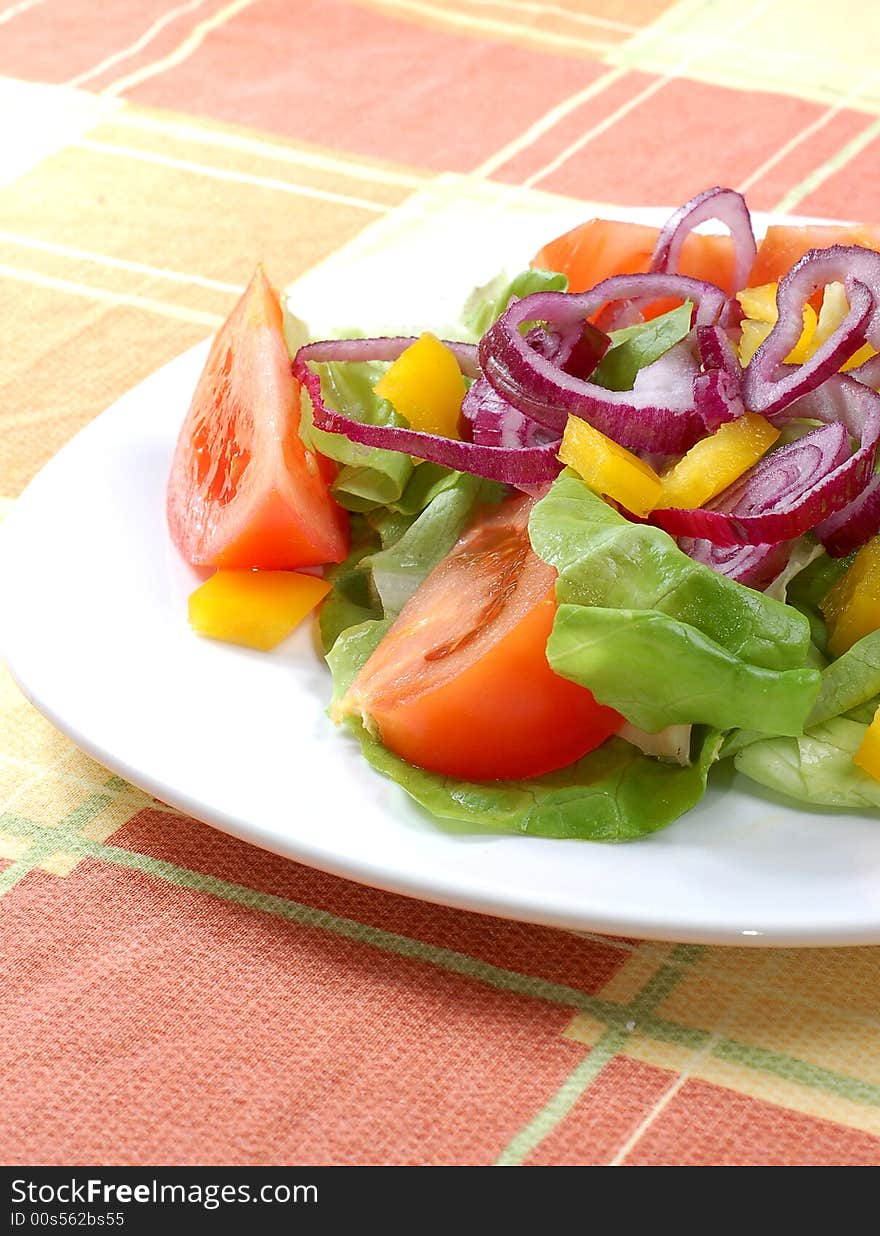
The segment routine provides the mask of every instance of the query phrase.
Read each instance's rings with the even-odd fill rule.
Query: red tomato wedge
[[[553,673],[544,652],[557,608],[554,593],[555,570],[536,556],[528,540],[527,523],[533,499],[517,494],[479,518],[424,581],[365,665],[339,707],[340,714],[359,714],[387,747],[411,763],[436,772],[471,780],[530,778],[570,764],[600,744],[619,727],[622,719],[611,709],[600,706],[589,691]]]
[[[604,279],[618,274],[647,272],[659,234],[658,228],[622,221],[592,219],[545,245],[532,260],[531,266],[561,272],[567,275],[571,292],[587,291]],[[679,273],[717,284],[731,295],[733,291],[733,247],[729,236],[708,236],[692,232],[683,243]],[[676,302],[667,301],[651,306],[645,317],[651,317],[665,311]]]
[[[791,225],[771,225],[767,230],[765,237],[760,243],[749,281],[749,286],[755,287],[777,281],[783,277],[799,259],[812,249],[824,249],[836,244],[857,245],[880,252],[880,229],[860,226],[820,225],[795,226]]]
[[[283,318],[278,295],[259,266],[246,290],[214,341],[176,445],[167,492],[167,516],[171,537],[185,559],[194,564],[241,568],[288,569],[344,560],[348,547],[348,518],[333,500],[328,489],[329,465],[305,447],[299,436],[300,392],[292,373],[282,328]]]

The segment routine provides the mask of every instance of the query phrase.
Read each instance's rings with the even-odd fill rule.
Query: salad
[[[771,227],[758,248],[742,195],[715,187],[682,206],[661,230],[595,219],[548,244],[516,278],[501,276],[469,297],[455,336],[313,339],[259,270],[214,342],[177,445],[168,488],[168,526],[186,560],[218,570],[190,599],[190,622],[204,634],[268,649],[317,606],[321,645],[332,675],[331,718],[356,738],[367,761],[439,818],[529,835],[614,841],[643,837],[683,815],[702,798],[712,766],[729,760],[752,781],[799,801],[859,811],[880,808],[880,320],[880,233],[863,228]],[[729,235],[706,235],[694,230],[707,220],[721,220]]]

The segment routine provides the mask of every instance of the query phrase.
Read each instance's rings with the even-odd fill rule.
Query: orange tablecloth
[[[764,1163],[880,1163],[879,951],[747,951],[588,938],[450,911],[355,886],[255,850],[176,814],[84,756],[29,707],[5,675],[0,682],[0,1058],[0,1158],[9,1163]],[[0,510],[7,508],[47,458],[116,396],[220,324],[258,258],[288,282],[428,186],[439,172],[461,176],[462,192],[482,180],[619,205],[676,203],[711,183],[746,188],[753,207],[880,220],[880,88],[878,23],[857,0],[556,0],[322,0],[17,0],[0,0]]]

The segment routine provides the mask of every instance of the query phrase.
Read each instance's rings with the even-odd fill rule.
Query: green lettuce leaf
[[[653,363],[690,333],[693,303],[686,300],[681,306],[651,320],[609,333],[612,345],[602,359],[591,378],[593,382],[610,390],[618,391],[631,390],[639,370]]]
[[[341,633],[368,620],[381,618],[382,611],[373,591],[369,572],[361,567],[362,561],[379,548],[379,535],[359,516],[353,516],[351,522],[351,546],[348,558],[342,563],[325,570],[325,579],[333,586],[320,609],[318,624],[322,647],[325,653],[332,647]]]
[[[555,671],[585,686],[641,729],[654,733],[670,724],[701,723],[724,729],[746,727],[787,734],[800,734],[819,689],[819,670],[806,664],[810,653],[809,625],[802,615],[783,604],[733,582],[687,557],[662,530],[626,521],[570,472],[565,472],[533,510],[529,527],[533,548],[559,572],[556,589],[560,605],[548,645],[548,658]]]
[[[799,734],[816,695],[819,675],[809,668],[775,671],[749,664],[705,636],[699,629],[654,610],[609,609],[589,606],[561,605],[558,611],[547,647],[548,662],[557,673],[589,688],[600,702],[611,706],[641,729],[654,733],[672,724],[703,723],[724,730],[736,727],[750,727],[777,734]]]
[[[393,620],[433,568],[453,547],[477,502],[500,498],[501,487],[468,474],[456,474],[456,484],[441,489],[430,501],[422,512],[394,542],[362,559],[359,565],[370,572],[374,591],[378,598],[385,618]]]
[[[537,292],[554,291],[567,291],[568,279],[564,274],[537,269],[526,269],[512,278],[503,272],[487,284],[475,289],[465,303],[462,312],[462,324],[473,341],[477,341],[507,309],[511,301]]]
[[[573,765],[536,779],[479,783],[449,778],[412,766],[389,751],[355,719],[345,721],[360,744],[364,756],[373,768],[400,784],[407,793],[439,819],[461,822],[473,831],[514,833],[549,837],[609,841],[629,841],[662,828],[692,808],[704,794],[708,771],[721,743],[719,734],[708,729],[695,733],[691,764],[686,767],[662,763],[641,754],[632,745],[614,737]],[[387,630],[389,620],[366,622],[341,634],[328,657],[334,680],[334,700],[340,699]]]
[[[686,556],[666,533],[655,527],[628,522],[593,492],[569,469],[556,480],[546,496],[533,509],[528,529],[535,552],[558,570],[557,596],[561,604],[632,610],[656,610],[693,627],[733,655],[750,664],[772,670],[801,669],[807,664],[811,634],[807,620],[794,609],[726,578]]]
[[[880,783],[851,762],[865,735],[867,725],[846,717],[838,716],[812,728],[800,737],[767,738],[751,744],[737,754],[734,761],[736,769],[759,784],[792,798],[816,805],[845,808],[880,809]]]
[[[703,795],[708,769],[717,755],[721,735],[703,728],[694,732],[691,764],[685,768],[648,758],[627,742],[612,739],[574,765],[537,779],[491,783],[471,783],[441,776],[410,765],[389,751],[355,719],[345,721],[360,743],[365,757],[375,769],[399,783],[410,795],[440,819],[455,821],[471,829],[600,840],[628,840],[657,830],[689,810]],[[434,496],[417,518],[389,515],[360,520],[357,542],[348,561],[333,570],[334,587],[322,611],[321,626],[334,683],[333,704],[340,700],[405,603],[455,541],[478,502],[499,500],[502,488],[465,475]],[[354,621],[345,629],[341,625],[348,617]]]
[[[340,565],[330,568],[325,577],[334,585],[322,607],[319,624],[324,653],[333,647],[342,632],[367,620],[384,620],[387,627],[437,563],[450,551],[478,503],[498,502],[504,492],[501,486],[468,474],[446,472],[441,484],[438,478],[420,513],[414,514],[385,509],[352,518],[352,543],[348,558]]]
[[[869,633],[827,667],[822,674],[819,694],[808,719],[808,726],[813,726],[850,711],[872,699],[880,692],[880,630]]]

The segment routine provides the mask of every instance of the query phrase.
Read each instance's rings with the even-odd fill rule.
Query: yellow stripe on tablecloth
[[[386,209],[383,205],[364,198],[345,194],[340,194],[288,180],[259,176],[240,170],[221,169],[204,163],[197,163],[155,151],[144,150],[132,145],[123,146],[83,136],[72,143],[82,149],[128,160],[138,160],[170,168],[174,170],[219,180],[251,185],[340,205],[348,206],[373,213],[381,213]]]
[[[105,149],[122,157],[154,162],[196,174],[270,188],[280,192],[347,204],[370,213],[379,213],[401,201],[407,194],[430,179],[405,176],[394,182],[390,168],[387,177],[373,177],[367,168],[362,176],[353,175],[343,159],[334,167],[331,162],[309,157],[310,151],[302,150],[303,158],[297,158],[297,150],[267,143],[242,146],[222,140],[226,135],[210,126],[162,127],[138,122],[150,119],[128,108],[79,140],[78,144],[89,149]]]
[[[19,0],[19,2],[13,4],[7,8],[0,10],[0,25],[5,24],[12,20],[16,17],[32,9],[45,2],[45,0]]]
[[[371,8],[427,27],[480,38],[486,37],[532,49],[585,57],[594,60],[606,53],[626,34],[609,25],[597,24],[590,36],[581,31],[590,17],[582,13],[580,22],[573,22],[567,13],[552,6],[538,6],[528,9],[510,5],[497,5],[503,12],[497,14],[487,11],[490,7],[484,3],[450,5],[431,0],[359,0],[361,7]]]
[[[178,18],[198,10],[207,0],[186,0],[186,2],[168,10],[153,21],[140,37],[127,46],[116,51],[89,69],[82,72],[67,82],[68,86],[79,87],[101,75],[109,69],[144,50],[161,31]]]
[[[171,139],[176,143],[233,151],[243,154],[252,163],[255,158],[271,165],[291,165],[300,169],[313,169],[351,180],[373,182],[405,189],[417,189],[433,177],[433,173],[414,168],[403,168],[363,157],[310,146],[301,146],[278,135],[258,134],[251,130],[219,122],[204,120],[171,112],[160,112],[128,105],[113,114],[113,127],[127,134],[126,141],[133,142],[132,130]]]
[[[123,94],[145,81],[160,75],[186,61],[201,45],[207,35],[225,25],[241,12],[255,4],[258,0],[232,0],[234,1],[197,24],[192,30],[171,53],[126,75],[121,77],[106,87],[103,93],[111,96]]]
[[[20,249],[49,255],[80,264],[94,265],[154,279],[195,286],[227,295],[240,295],[245,285],[229,283],[175,270],[166,269],[76,247],[30,237],[0,229],[0,253],[8,252],[13,253]]]
[[[610,63],[662,74],[683,57],[688,59],[688,76],[702,81],[744,89],[777,91],[816,101],[835,103],[850,94],[854,80],[862,81],[872,72],[880,56],[880,27],[861,0],[843,0],[831,6],[824,0],[779,0],[762,7],[760,24],[745,38],[736,30],[744,11],[742,0],[716,0],[711,5],[700,0],[684,0],[670,9],[663,23],[655,23],[650,44],[638,39],[608,50],[605,58]],[[858,100],[859,109],[880,112],[880,87],[875,81]]]
[[[116,292],[101,287],[59,277],[36,270],[0,263],[0,277],[38,287],[85,298],[87,300],[133,308],[211,329],[218,327],[224,319],[221,315],[189,308],[183,305],[176,305],[129,292]]]

